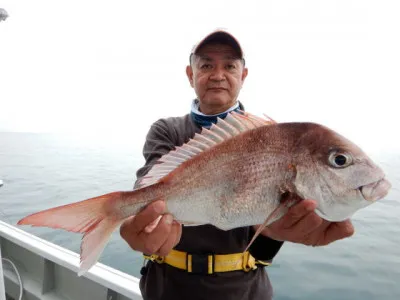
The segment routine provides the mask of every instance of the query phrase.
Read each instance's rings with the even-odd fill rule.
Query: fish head
[[[362,149],[346,138],[324,126],[316,124],[308,124],[308,129],[301,135],[297,148],[301,152],[295,183],[298,193],[304,198],[317,200],[318,204],[316,212],[319,216],[329,221],[342,221],[349,218],[357,211],[385,197],[391,188],[391,184],[385,177],[385,173]]]

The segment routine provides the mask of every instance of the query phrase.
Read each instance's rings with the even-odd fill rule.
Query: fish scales
[[[257,215],[257,220],[264,220],[266,215],[274,210],[279,204],[280,194],[291,185],[287,180],[292,179],[294,170],[288,168],[290,156],[282,155],[283,149],[281,139],[272,138],[266,129],[258,131],[246,132],[227,141],[203,153],[184,163],[167,177],[164,182],[172,185],[171,189],[172,193],[165,192],[165,196],[168,210],[176,219],[184,222],[188,216],[201,224],[211,223],[221,228],[226,229],[248,225]],[[273,149],[272,156],[269,149]]]

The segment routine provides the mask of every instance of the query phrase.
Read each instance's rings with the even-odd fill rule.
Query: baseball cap
[[[217,29],[219,30],[215,30],[207,35],[196,44],[194,45],[190,54],[190,61],[193,54],[197,54],[198,50],[202,48],[204,45],[212,43],[220,43],[229,45],[234,49],[236,50],[238,54],[240,59],[244,60],[244,52],[237,38],[227,31],[222,29]]]

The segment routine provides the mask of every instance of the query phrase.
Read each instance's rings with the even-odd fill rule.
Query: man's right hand
[[[174,221],[172,215],[162,213],[165,211],[165,202],[161,200],[157,200],[149,205],[142,211],[136,215],[125,220],[120,227],[120,235],[130,246],[134,250],[147,254],[154,254],[162,256],[167,255],[180,240],[182,231],[182,227],[178,222]]]

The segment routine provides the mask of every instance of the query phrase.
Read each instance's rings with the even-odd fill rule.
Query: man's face
[[[200,111],[206,114],[215,114],[223,112],[233,105],[236,101],[243,83],[248,73],[247,68],[244,68],[243,63],[237,56],[236,51],[228,45],[218,44],[209,44],[202,47],[192,61],[192,66],[188,66],[186,70],[191,86],[193,87],[200,102]]]

